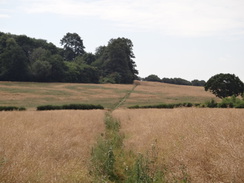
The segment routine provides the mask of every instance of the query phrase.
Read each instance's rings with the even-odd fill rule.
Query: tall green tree
[[[65,81],[65,76],[66,72],[68,69],[64,62],[63,58],[60,55],[56,54],[57,55],[52,55],[48,60],[51,66],[51,73],[49,79],[49,81],[56,82],[61,82]]]
[[[33,63],[32,68],[32,73],[34,77],[35,81],[41,82],[45,82],[49,81],[49,78],[51,74],[52,65],[47,61],[45,60],[37,60],[37,61]]]
[[[100,56],[98,59],[98,63],[96,60],[96,64],[101,67],[103,74],[104,77],[112,76],[116,76],[117,83],[132,83],[133,81],[137,76],[138,72],[135,67],[137,66],[133,60],[135,57],[133,51],[133,45],[132,41],[126,38],[118,38],[116,39],[111,39],[108,44],[106,48],[102,47],[100,47],[99,54],[95,54]]]
[[[191,82],[193,86],[205,86],[206,82],[204,80],[200,80],[194,79],[196,80],[192,80]]]
[[[25,35],[19,35],[21,36],[16,36],[15,41],[16,39],[17,44],[22,48],[28,58],[32,51],[35,47],[33,40],[33,39],[30,38]]]
[[[3,36],[0,41],[1,46],[0,51],[1,49],[0,56],[0,80],[15,81],[25,81],[29,79],[28,59],[25,53],[21,47],[17,44],[14,38],[6,36],[5,35],[3,39]]]
[[[242,95],[244,91],[244,84],[238,77],[233,74],[227,74],[219,73],[221,74],[217,74],[211,77],[204,86],[206,91],[208,91],[208,90],[218,97],[220,98],[224,98],[230,96],[235,96]]]
[[[157,76],[158,75],[152,74],[148,76],[143,80],[148,81],[161,82],[161,79]]]
[[[102,54],[103,56],[105,52],[107,47],[105,46],[100,46],[96,48],[95,53],[95,57],[98,58],[102,57]]]
[[[74,58],[78,56],[82,56],[85,53],[84,48],[83,41],[80,36],[76,33],[68,33],[61,39],[60,43],[64,46],[64,56],[66,60],[70,61],[74,60]]]
[[[68,69],[67,70],[65,77],[65,82],[69,82],[86,83],[98,83],[99,81],[99,72],[97,68],[86,64],[82,64],[74,62],[68,62],[66,61],[65,63]]]
[[[89,65],[90,65],[96,60],[96,56],[94,54],[90,53],[85,53],[82,57],[85,63]]]
[[[53,55],[52,55],[50,51],[45,49],[41,47],[34,49],[33,51],[30,55],[30,67],[33,75],[36,81],[45,81],[60,82],[64,81],[65,73],[67,69],[66,65],[64,63],[63,57],[57,54]]]
[[[31,73],[34,81],[42,82],[46,82],[49,81],[49,77],[51,76],[51,72],[52,66],[48,61],[51,56],[51,55],[50,51],[45,49],[41,47],[37,47],[39,48],[34,49],[30,55],[29,57]]]
[[[138,72],[136,69],[136,65],[133,59],[135,58],[133,51],[133,45],[131,40],[124,38],[111,39],[106,46],[99,46],[94,54],[85,52],[83,42],[79,35],[75,33],[68,33],[61,39],[61,43],[65,48],[59,48],[43,39],[36,39],[28,37],[24,35],[16,35],[0,32],[0,80],[21,81],[43,81],[47,82],[51,81],[53,82],[57,81],[62,82],[64,81],[69,82],[88,82],[97,83],[100,81],[114,83],[132,83],[137,77]],[[67,61],[73,61],[71,62],[65,62]]]
[[[50,51],[45,49],[41,47],[37,47],[39,48],[34,49],[30,55],[29,58],[31,64],[38,60],[44,60],[49,58],[50,56],[51,58],[51,54]]]

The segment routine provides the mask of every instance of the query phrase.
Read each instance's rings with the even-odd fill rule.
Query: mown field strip
[[[0,82],[0,105],[5,106],[10,106],[25,107],[32,110],[41,105],[54,105],[75,104],[79,103],[101,105],[107,108],[115,108],[114,104],[118,104],[118,99],[125,97],[125,93],[129,92],[130,97],[126,99],[126,102],[120,101],[124,104],[119,106],[126,107],[136,105],[153,105],[161,103],[181,103],[186,102],[199,103],[214,99],[218,101],[214,95],[209,92],[204,91],[203,87],[183,86],[169,84],[150,82],[139,82],[139,85],[130,93],[131,89],[135,85],[111,84],[91,84],[69,83],[45,83],[15,82]]]

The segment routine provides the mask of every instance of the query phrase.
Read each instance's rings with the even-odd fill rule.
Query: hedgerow
[[[192,107],[209,108],[244,108],[244,99],[239,98],[235,96],[231,96],[233,97],[229,97],[223,98],[221,102],[219,102],[219,103],[214,100],[206,101],[206,102],[201,104],[199,103],[185,103],[167,104],[147,105],[142,106],[138,105],[136,105],[128,107],[130,109],[138,109],[155,108],[164,108],[169,109],[181,107]]]
[[[27,109],[23,107],[22,107],[8,106],[0,106],[0,111],[23,111]]]
[[[171,109],[179,107],[192,107],[197,105],[199,104],[185,103],[181,103],[171,104],[167,104],[163,103],[165,104],[150,105],[141,106],[137,105],[131,106],[127,108],[132,109],[136,109],[143,108],[141,109],[150,108],[160,108]]]
[[[86,104],[70,104],[68,105],[60,105],[62,106],[54,105],[48,105],[38,106],[37,109],[38,111],[47,110],[85,110],[100,109],[104,109],[104,107],[100,105]]]

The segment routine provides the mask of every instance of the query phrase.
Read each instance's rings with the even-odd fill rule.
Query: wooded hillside
[[[0,32],[0,81],[25,81],[48,82],[65,82],[88,83],[125,83],[123,84],[132,83],[137,77],[138,72],[136,69],[136,65],[132,58],[135,58],[133,51],[133,44],[131,40],[124,38],[111,39],[106,46],[101,46],[97,48],[95,53],[89,53],[85,51],[85,46],[83,45],[83,41],[79,35],[75,33],[68,33],[62,38],[60,42],[63,48],[59,48],[53,44],[41,39],[31,38],[25,35],[16,35]]]

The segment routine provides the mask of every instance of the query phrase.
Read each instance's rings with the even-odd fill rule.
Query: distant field
[[[198,103],[205,102],[205,101],[213,99],[218,100],[212,93],[208,92],[205,91],[203,87],[189,86],[175,85],[156,82],[140,82],[141,84],[136,87],[135,91],[131,94],[129,98],[126,102],[126,106],[135,105],[135,104],[142,105],[146,105],[164,103],[180,103],[187,102]]]
[[[19,107],[21,106],[32,109],[40,105],[46,105],[50,104],[54,105],[58,105],[76,103],[100,104],[107,108],[111,108],[123,98],[125,94],[133,88],[133,85],[115,84],[87,84],[65,83],[42,83],[20,82],[0,82],[0,105],[3,106],[11,106],[10,105]],[[141,84],[136,87],[135,91],[131,94],[129,98],[122,106],[126,107],[133,105],[143,105],[165,103],[194,102],[193,103],[203,102],[212,98],[216,99],[215,96],[208,92],[204,91],[203,87],[183,86],[150,82],[140,82]]]
[[[128,85],[96,84],[83,84],[61,83],[32,83],[24,82],[22,83],[18,82],[0,82],[0,105],[8,105],[21,106],[29,108],[34,108],[40,105],[46,105],[50,104],[54,105],[71,104],[75,103],[100,104],[106,107],[110,107],[114,104],[118,102],[125,94],[127,92],[131,89],[132,85]]]

